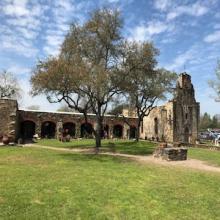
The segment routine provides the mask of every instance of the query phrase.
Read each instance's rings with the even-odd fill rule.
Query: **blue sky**
[[[23,90],[23,98],[20,104],[22,108],[32,105],[40,105],[42,110],[56,110],[59,106],[54,104],[49,104],[45,97],[41,96],[33,98],[29,95],[30,85],[29,80],[32,70],[38,59],[43,59],[49,55],[56,55],[59,51],[59,47],[62,42],[71,22],[75,21],[82,23],[87,19],[90,11],[98,7],[104,6],[118,8],[121,10],[124,21],[123,35],[127,38],[139,41],[148,40],[153,41],[155,45],[160,51],[160,55],[158,58],[159,66],[175,71],[178,73],[185,71],[191,75],[195,90],[197,99],[201,104],[201,112],[208,112],[212,114],[220,113],[220,103],[214,102],[213,91],[208,86],[207,81],[215,77],[215,70],[217,59],[220,59],[220,0],[115,0],[53,0],[0,0],[0,70],[6,69],[17,75]]]

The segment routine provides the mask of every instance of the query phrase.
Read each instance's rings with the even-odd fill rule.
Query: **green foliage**
[[[204,113],[204,115],[201,115],[200,119],[200,123],[199,128],[201,130],[207,130],[209,128],[220,128],[220,124],[215,116],[211,117],[208,113]]]
[[[162,68],[160,69],[157,68],[157,56],[159,53],[158,49],[156,49],[152,43],[148,42],[142,42],[144,43],[136,42],[125,42],[123,50],[124,59],[123,66],[124,81],[121,85],[122,90],[126,96],[129,100],[130,104],[135,110],[137,114],[138,118],[137,127],[137,142],[139,139],[139,131],[144,117],[149,115],[151,111],[155,106],[156,101],[160,100],[165,98],[168,93],[173,91],[173,84],[177,77],[176,73],[171,72]]]
[[[220,191],[219,184],[220,178],[219,174],[191,170],[177,167],[163,167],[158,165],[148,164],[141,164],[125,159],[114,157],[99,155],[91,155],[67,153],[42,149],[26,148],[1,148],[0,155],[1,170],[0,175],[0,219],[111,219],[216,219],[220,216],[219,201]]]

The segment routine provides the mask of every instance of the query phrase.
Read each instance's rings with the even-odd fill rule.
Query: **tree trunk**
[[[96,138],[96,142],[95,151],[98,155],[99,151],[99,150],[101,146],[101,136],[98,132],[95,137]]]
[[[137,128],[136,138],[136,142],[139,142],[140,135],[141,121],[142,120],[138,119]]]
[[[102,122],[103,122],[101,114],[98,114],[96,117],[96,122],[97,124],[95,137],[96,139],[96,148],[95,146],[96,150],[95,148],[96,153],[98,153],[101,146],[101,139],[102,129],[103,125],[102,127]]]

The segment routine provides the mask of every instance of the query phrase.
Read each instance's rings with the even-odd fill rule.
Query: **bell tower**
[[[175,119],[174,128],[174,141],[176,141],[186,143],[195,143],[195,142],[198,137],[198,127],[199,123],[200,107],[199,103],[195,101],[195,94],[193,85],[191,81],[191,76],[186,73],[183,73],[179,75],[175,91],[174,100],[174,121]]]

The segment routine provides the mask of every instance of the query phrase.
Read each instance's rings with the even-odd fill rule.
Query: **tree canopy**
[[[123,37],[121,32],[122,28],[122,20],[119,10],[111,10],[106,8],[97,10],[92,12],[90,18],[83,24],[72,23],[70,30],[63,43],[58,57],[49,57],[45,60],[38,62],[31,78],[32,88],[33,86],[32,95],[45,94],[50,102],[60,102],[64,101],[69,107],[84,114],[85,119],[87,122],[87,115],[90,111],[96,115],[96,124],[93,130],[96,138],[96,144],[97,150],[101,145],[101,135],[103,128],[103,118],[108,108],[114,101],[117,95],[122,93],[134,103],[138,99],[135,105],[136,109],[139,110],[141,117],[147,114],[146,109],[150,111],[156,99],[164,97],[165,92],[169,90],[170,85],[174,75],[163,69],[156,69],[157,62],[155,58],[159,51],[152,44],[147,42],[141,43],[128,43]]]
[[[152,43],[148,42],[139,43],[137,42],[126,42],[123,52],[123,70],[124,78],[126,78],[125,82],[121,86],[122,90],[127,97],[129,104],[133,107],[137,114],[138,119],[137,126],[137,139],[138,141],[140,127],[144,117],[149,115],[149,114],[154,107],[157,100],[165,99],[167,92],[172,92],[174,80],[176,80],[177,75],[171,72],[164,69],[157,69],[157,60],[156,58],[159,52]]]
[[[20,97],[21,90],[19,86],[19,84],[16,77],[11,73],[7,71],[3,70],[5,71],[0,72],[0,98],[15,98],[15,99]]]
[[[206,111],[202,116],[201,114],[200,121],[199,129],[202,130],[207,130],[209,128],[220,128],[220,122],[219,124],[218,120],[216,116],[211,117]]]

